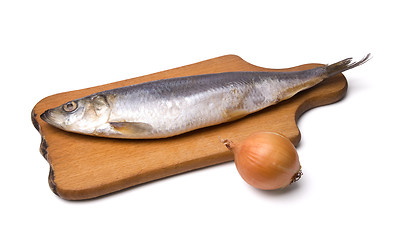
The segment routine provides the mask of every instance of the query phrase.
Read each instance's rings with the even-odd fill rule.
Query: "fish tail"
[[[352,58],[348,58],[333,64],[329,65],[328,64],[325,68],[327,77],[330,77],[345,71],[361,65],[367,62],[370,58],[371,54],[367,54],[364,58],[357,62],[352,62]]]

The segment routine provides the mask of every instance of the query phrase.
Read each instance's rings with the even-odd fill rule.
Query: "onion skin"
[[[301,168],[297,152],[294,146],[288,138],[280,134],[272,132],[259,132],[251,135],[239,144],[235,144],[227,140],[222,141],[234,154],[234,158],[237,169],[242,178],[253,187],[264,190],[273,190],[283,188],[298,180],[302,174],[300,170]]]

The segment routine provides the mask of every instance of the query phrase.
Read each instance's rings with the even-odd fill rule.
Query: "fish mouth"
[[[48,123],[49,123],[51,122],[50,117],[50,112],[51,111],[47,110],[45,112],[40,115],[40,118],[44,121]]]
[[[52,109],[50,109],[46,110],[44,113],[43,112],[40,116],[41,119],[47,123],[51,125],[56,127],[60,127],[60,124],[57,123],[56,114],[54,116],[54,111],[53,113]]]
[[[57,116],[56,112],[52,111],[55,109],[49,109],[40,115],[40,117],[41,119],[50,125],[55,127],[63,129],[62,124],[60,124],[58,118],[57,120]]]

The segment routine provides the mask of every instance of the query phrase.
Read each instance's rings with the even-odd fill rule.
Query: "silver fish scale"
[[[305,74],[286,73],[256,72],[236,72],[202,75],[169,79],[139,84],[102,92],[101,95],[115,95],[113,102],[109,101],[112,110],[108,122],[140,122],[149,124],[153,127],[152,134],[162,137],[212,125],[238,118],[266,107],[278,101],[279,93],[288,88],[295,87],[311,77],[311,70]]]

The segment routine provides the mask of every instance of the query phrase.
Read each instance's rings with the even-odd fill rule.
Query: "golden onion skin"
[[[259,132],[251,135],[241,143],[233,145],[231,148],[234,153],[236,167],[240,175],[247,183],[256,188],[266,190],[272,190],[286,187],[287,186],[301,176],[300,170],[301,168],[297,152],[294,146],[289,139],[277,133],[271,132]]]

